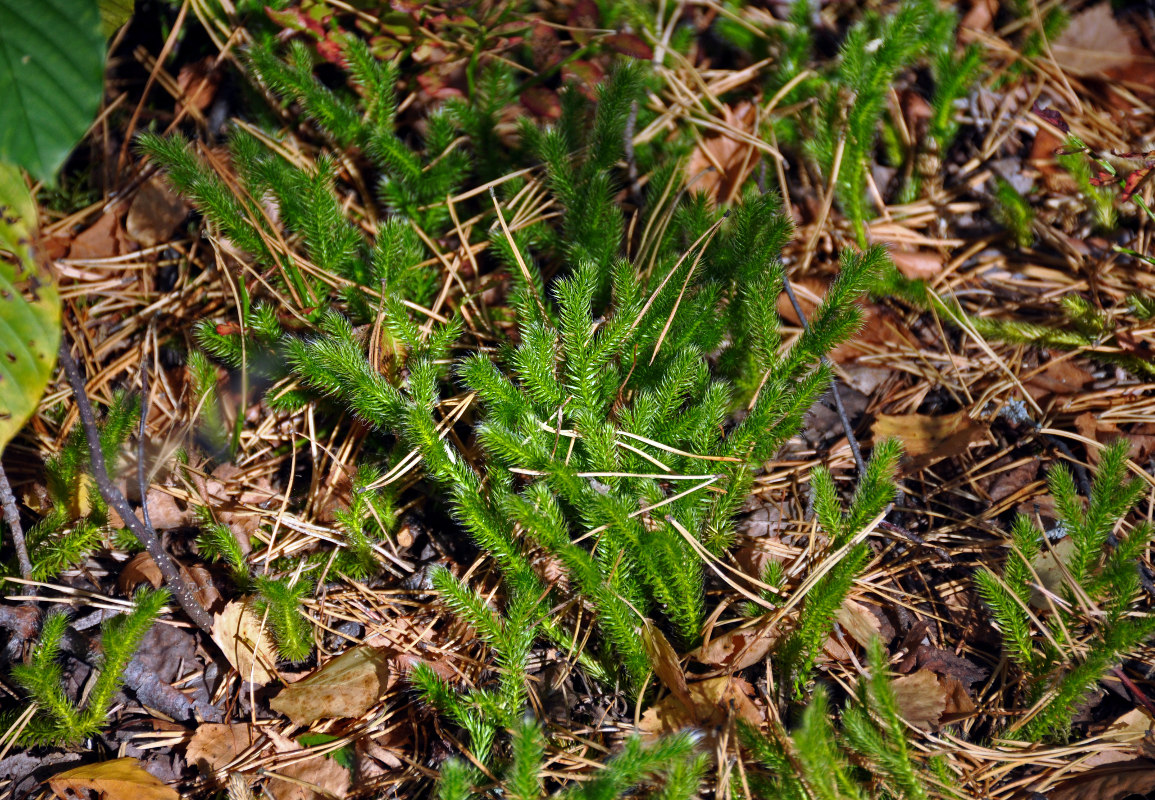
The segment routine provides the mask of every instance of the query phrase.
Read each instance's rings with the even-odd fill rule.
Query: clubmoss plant
[[[1018,517],[1011,531],[1011,549],[1001,575],[984,566],[974,577],[979,591],[994,613],[1007,655],[1021,672],[1030,713],[1004,733],[1007,737],[1030,740],[1063,740],[1068,734],[1078,705],[1111,667],[1155,633],[1155,616],[1136,612],[1135,601],[1141,590],[1138,559],[1155,535],[1155,528],[1147,521],[1127,529],[1123,521],[1146,490],[1141,479],[1127,480],[1127,441],[1120,439],[1103,449],[1086,506],[1079,496],[1070,470],[1060,464],[1050,471],[1047,482],[1058,512],[1059,528],[1069,539],[1068,553],[1059,558],[1063,575],[1059,596],[1042,611],[1031,605],[1044,538],[1041,530],[1026,516]]]
[[[60,451],[46,462],[45,469],[49,506],[48,513],[26,533],[32,568],[31,577],[36,580],[50,580],[64,571],[81,563],[107,540],[111,524],[109,510],[91,478],[88,444],[81,426],[77,425],[72,431]],[[101,445],[107,465],[114,470],[120,458],[121,450],[139,418],[139,404],[127,393],[117,393],[107,411],[100,431]],[[140,545],[133,540],[129,549],[138,549]]]
[[[65,691],[61,665],[62,643],[68,629],[69,619],[64,613],[50,613],[44,621],[39,638],[26,662],[12,667],[12,677],[40,707],[24,729],[21,741],[27,745],[75,745],[99,732],[107,721],[108,710],[122,683],[123,672],[168,598],[167,591],[140,590],[134,598],[134,608],[129,612],[106,620],[101,627],[101,653],[95,665],[96,674],[82,706],[75,704]]]
[[[760,767],[749,776],[755,796],[788,800],[858,800],[868,798],[885,798],[889,800],[921,800],[933,796],[959,796],[952,791],[949,775],[932,759],[925,765],[916,761],[908,742],[907,725],[900,715],[896,697],[887,675],[885,650],[877,638],[868,649],[867,674],[860,678],[857,694],[841,714],[841,726],[834,726],[828,693],[820,686],[801,716],[799,727],[790,734],[777,722],[766,735],[748,723],[739,722],[740,738]]]
[[[831,472],[823,467],[817,467],[812,474],[813,509],[821,530],[830,537],[823,558],[838,559],[806,593],[794,629],[776,654],[781,683],[792,685],[796,699],[804,696],[816,661],[832,630],[836,614],[848,595],[854,580],[869,561],[871,550],[859,534],[867,529],[870,522],[884,511],[894,499],[896,488],[894,478],[902,448],[897,440],[884,440],[877,445],[847,510],[842,509]]]

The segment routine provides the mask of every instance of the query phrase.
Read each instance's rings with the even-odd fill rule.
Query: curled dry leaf
[[[188,744],[186,751],[186,759],[189,764],[195,764],[202,772],[215,772],[221,770],[253,744],[257,737],[252,726],[246,723],[234,724],[223,724],[201,723]]]
[[[1117,800],[1133,795],[1143,795],[1155,790],[1155,761],[1140,758],[1121,763],[1115,763],[1093,768],[1046,791],[1047,800]]]
[[[714,202],[726,201],[745,184],[746,179],[758,164],[760,158],[759,151],[747,140],[723,134],[707,138],[694,149],[686,166],[687,180],[692,181],[691,191],[706,193]],[[744,101],[733,108],[723,107],[723,121],[725,126],[738,132],[756,134],[757,113],[754,104]]]
[[[656,674],[663,684],[684,704],[688,706],[692,703],[688,692],[686,678],[677,654],[662,632],[647,618],[641,626],[641,634],[643,645]]]
[[[168,786],[146,771],[135,758],[128,757],[84,765],[55,775],[49,781],[49,785],[54,794],[62,800],[74,800],[78,798],[96,798],[100,800],[179,800],[180,796],[177,791]]]
[[[125,219],[125,228],[128,235],[143,247],[151,247],[169,241],[179,226],[189,214],[189,207],[177,193],[164,181],[157,178],[152,178],[141,185],[132,202]]]
[[[232,666],[236,669],[243,679],[262,686],[274,678],[275,651],[267,625],[262,629],[260,617],[255,614],[247,597],[229,602],[221,613],[214,615],[212,637]]]
[[[731,673],[739,671],[762,661],[779,640],[781,635],[777,628],[763,622],[753,627],[745,627],[732,630],[705,643],[691,654],[691,658],[699,662]]]
[[[293,763],[283,767],[268,769],[269,778],[265,785],[266,792],[275,800],[329,800],[346,797],[351,787],[350,771],[331,758],[323,756],[317,756],[307,760]],[[283,776],[287,781],[276,776]]]
[[[321,718],[352,718],[360,716],[373,707],[385,691],[397,682],[397,673],[386,650],[365,646],[357,646],[331,660],[307,678],[287,686],[269,703],[273,709],[288,716],[295,724],[308,725]]]
[[[887,415],[879,413],[872,427],[872,433],[876,439],[896,437],[902,442],[905,453],[912,461],[910,468],[916,470],[942,459],[963,453],[972,445],[987,440],[987,427],[971,419],[964,409],[954,413],[936,416],[917,414]]]
[[[724,725],[730,716],[759,726],[764,720],[762,714],[750,699],[753,689],[748,682],[738,677],[726,676],[688,684],[687,688],[691,703],[689,707],[672,694],[650,707],[642,716],[639,727],[645,736],[655,736],[674,732],[689,727],[711,727]]]
[[[938,253],[895,248],[890,251],[890,258],[903,276],[910,279],[929,279],[938,275],[945,268],[945,258]]]
[[[892,681],[892,687],[900,715],[911,724],[918,728],[929,729],[938,725],[947,706],[947,692],[940,683],[937,675],[929,670],[922,669],[912,674],[898,677]]]
[[[150,554],[142,551],[131,558],[122,568],[118,577],[118,586],[123,595],[130,596],[139,584],[147,582],[155,589],[159,589],[163,584],[163,576],[159,568]]]

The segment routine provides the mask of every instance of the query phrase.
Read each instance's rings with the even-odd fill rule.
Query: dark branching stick
[[[147,499],[148,489],[147,472],[145,466],[145,439],[147,419],[149,407],[149,389],[147,356],[142,354],[141,373],[141,400],[140,419],[138,432],[137,475],[143,523],[147,529],[154,530],[150,518]]]
[[[71,355],[69,343],[66,338],[61,344],[59,357],[75,397],[81,422],[88,442],[94,480],[105,502],[113,508],[155,561],[163,576],[166,584],[190,619],[205,632],[212,632],[212,618],[198,602],[192,589],[182,577],[176,565],[164,550],[154,529],[146,525],[134,514],[125,497],[112,482],[108,474],[93,411],[78,367]]]
[[[5,521],[7,522],[14,541],[21,577],[27,580],[31,580],[32,568],[15,498],[3,467],[0,462],[0,503]]]
[[[831,391],[841,423],[848,441],[853,457],[860,475],[864,475],[866,471],[866,466],[862,456],[859,444],[848,418],[838,387],[837,376],[832,376]],[[785,291],[799,319],[804,331],[809,331],[808,321],[796,297],[789,278],[783,274],[783,282]],[[822,364],[829,366],[831,362],[827,356],[823,355],[819,357]]]
[[[866,467],[858,442],[848,418],[838,387],[836,376],[832,378],[831,389],[839,418],[853,455],[860,476],[865,475]],[[916,545],[927,547],[933,550],[948,563],[954,561],[944,548],[930,544],[916,534],[897,524],[884,520],[879,523],[879,528],[903,536]],[[805,331],[809,329],[806,317],[796,297],[789,279],[784,274],[783,281],[785,291]],[[830,359],[824,355],[819,358],[823,364],[830,365]],[[892,502],[887,508],[887,515],[894,506]]]

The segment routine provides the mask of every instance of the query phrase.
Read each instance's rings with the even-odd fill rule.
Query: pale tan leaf
[[[1143,795],[1155,790],[1155,762],[1140,758],[1126,762],[1109,764],[1089,770],[1061,783],[1045,792],[1048,800],[1117,800],[1134,794]]]
[[[938,724],[946,708],[947,699],[946,692],[941,685],[936,674],[929,670],[921,669],[910,675],[900,676],[892,681],[892,688],[900,715],[908,722],[916,727],[928,729]]]
[[[263,685],[274,679],[275,663],[275,651],[267,625],[262,629],[260,617],[256,615],[247,598],[230,602],[220,614],[214,615],[212,637],[230,663],[244,679],[258,685]]]
[[[762,661],[780,639],[780,632],[764,621],[754,627],[737,628],[728,632],[705,643],[691,654],[691,658],[701,663],[731,672],[739,671]]]
[[[687,705],[691,703],[687,688],[686,678],[677,654],[662,632],[647,618],[641,626],[641,635],[644,648],[659,679],[677,698]]]
[[[647,710],[640,719],[639,728],[645,736],[655,736],[674,732],[689,727],[701,727],[710,728],[724,725],[731,713],[737,718],[758,726],[765,720],[750,698],[753,690],[749,683],[735,676],[725,676],[687,684],[691,703],[689,707],[672,694],[667,696]]]
[[[246,723],[226,724],[202,723],[198,727],[188,745],[186,751],[186,761],[190,764],[195,764],[202,772],[215,772],[223,768],[251,746],[257,737],[252,726]]]
[[[882,627],[880,620],[867,606],[854,600],[847,598],[842,604],[837,612],[836,619],[845,632],[856,642],[864,648],[870,644],[872,640],[880,636]]]
[[[307,760],[269,770],[270,777],[265,785],[266,792],[275,800],[330,800],[334,797],[343,798],[347,796],[351,787],[351,776],[348,770],[333,759],[323,756],[317,756]]]
[[[383,693],[397,681],[397,674],[386,650],[359,645],[331,660],[307,678],[287,686],[269,703],[273,709],[288,716],[295,724],[308,725],[321,718],[357,718],[374,706]]]
[[[1104,70],[1128,66],[1135,60],[1134,49],[1135,34],[1117,21],[1110,2],[1102,2],[1073,16],[1061,35],[1051,46],[1056,59],[1065,72],[1074,75],[1085,75],[1100,77]]]
[[[146,771],[135,758],[128,757],[84,765],[58,774],[49,779],[50,789],[62,800],[71,800],[94,797],[100,800],[179,800],[180,796],[177,791],[168,786]]]
[[[924,467],[935,461],[963,453],[972,445],[986,440],[987,427],[970,419],[964,409],[954,413],[936,416],[917,414],[887,415],[879,413],[871,430],[876,439],[895,437],[901,441],[906,455],[912,459],[915,468]]]

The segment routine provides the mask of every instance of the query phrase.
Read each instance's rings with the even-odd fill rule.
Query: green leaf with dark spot
[[[50,182],[92,122],[102,97],[105,46],[97,0],[0,0],[0,96],[3,100],[3,122],[0,126],[0,160],[24,167],[40,181]]]
[[[61,335],[61,316],[59,295],[50,277],[36,265],[32,250],[37,210],[20,171],[11,165],[0,163],[0,452],[35,411],[54,368]]]

